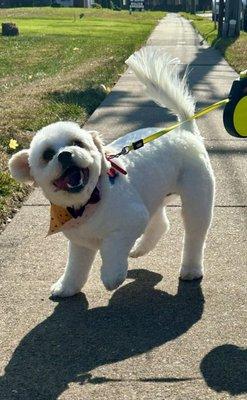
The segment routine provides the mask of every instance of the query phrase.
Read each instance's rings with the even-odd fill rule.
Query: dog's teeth
[[[76,185],[70,185],[68,182],[67,185],[70,189],[71,188],[75,188],[81,186],[83,184],[83,180],[81,176],[80,182]]]

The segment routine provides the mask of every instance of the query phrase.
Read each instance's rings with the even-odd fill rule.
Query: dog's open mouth
[[[72,167],[67,168],[60,177],[53,181],[53,183],[57,190],[62,190],[67,191],[72,193],[76,193],[80,191],[84,188],[88,181],[89,177],[89,172],[88,168],[86,168],[80,169],[79,167],[75,166],[70,166]]]

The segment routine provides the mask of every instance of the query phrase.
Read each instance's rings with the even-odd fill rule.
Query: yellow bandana
[[[69,229],[75,228],[84,223],[93,215],[96,210],[98,206],[98,202],[96,203],[90,203],[86,204],[83,208],[83,212],[78,214],[77,216],[73,216],[73,213],[71,213],[66,209],[62,207],[57,205],[51,204],[50,211],[50,226],[48,231],[47,236]]]
[[[73,218],[69,212],[64,208],[60,206],[52,204],[51,203],[50,212],[50,225],[49,230],[47,236],[59,232],[65,223],[69,221]]]
[[[83,206],[82,212],[76,215],[72,212],[70,213],[67,209],[57,205],[51,203],[50,212],[50,224],[47,236],[69,229],[74,228],[85,221],[92,216],[96,209],[98,205],[97,204],[100,199],[100,183],[95,188],[88,202]],[[111,167],[107,172],[111,184],[114,184],[115,179],[118,175],[115,170],[116,169],[126,175],[126,171],[121,168],[121,167],[114,163],[114,167]]]

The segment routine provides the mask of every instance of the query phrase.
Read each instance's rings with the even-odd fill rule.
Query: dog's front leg
[[[96,254],[96,250],[92,250],[84,247],[79,246],[69,241],[69,254],[67,263],[64,274],[60,278],[51,288],[51,292],[53,296],[68,297],[78,293],[86,282],[88,277],[89,272]]]
[[[128,256],[131,249],[137,238],[141,233],[133,232],[113,231],[108,237],[103,240],[100,250],[101,255],[102,259],[101,278],[106,289],[109,290],[113,290],[123,283],[125,279],[127,274],[128,264]]]

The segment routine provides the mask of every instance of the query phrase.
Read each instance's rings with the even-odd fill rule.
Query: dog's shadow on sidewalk
[[[202,317],[204,300],[199,280],[190,283],[179,282],[178,292],[175,296],[154,288],[163,277],[159,274],[142,269],[129,271],[128,276],[133,281],[115,291],[107,306],[88,310],[88,304],[84,295],[80,294],[68,299],[60,299],[53,314],[37,326],[25,336],[19,344],[5,370],[5,374],[0,381],[0,390],[3,399],[44,399],[55,400],[68,386],[72,382],[84,383],[89,381],[90,371],[101,365],[114,363],[146,352],[176,338],[184,333],[196,323]]]

